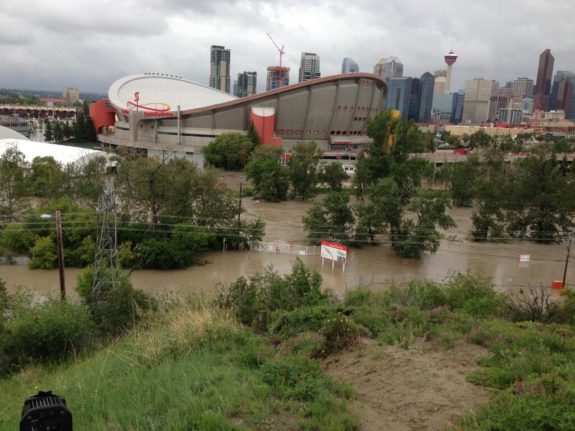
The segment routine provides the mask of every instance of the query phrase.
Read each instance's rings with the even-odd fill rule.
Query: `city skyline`
[[[124,1],[106,2],[93,0],[63,1],[54,4],[33,0],[7,0],[0,12],[0,43],[3,54],[0,87],[51,90],[75,87],[85,92],[106,92],[111,82],[123,75],[144,72],[170,73],[207,85],[210,71],[207,62],[211,45],[221,45],[232,51],[231,77],[250,69],[265,77],[266,67],[277,64],[277,51],[266,36],[267,31],[286,49],[285,65],[291,68],[290,82],[296,82],[301,52],[314,52],[321,57],[323,77],[340,73],[343,57],[353,58],[360,66],[360,70],[369,72],[381,57],[399,57],[404,65],[404,76],[418,76],[444,67],[443,57],[451,48],[460,56],[454,69],[451,91],[463,88],[465,81],[479,76],[504,83],[524,76],[536,80],[538,55],[549,47],[555,58],[555,70],[575,70],[575,31],[566,18],[575,14],[575,4],[567,1],[512,1],[504,3],[487,0],[480,5],[446,0],[439,8],[421,0],[391,1],[383,5],[367,0],[360,0],[350,5],[342,0],[327,1],[319,5],[296,1],[287,4],[271,0],[243,2],[224,0],[186,2],[179,0],[142,0],[136,4]],[[263,80],[258,81],[258,92],[263,90]]]

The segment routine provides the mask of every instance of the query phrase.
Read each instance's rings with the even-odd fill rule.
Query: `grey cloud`
[[[73,84],[81,89],[106,91],[112,81],[128,73],[154,71],[175,73],[205,84],[209,73],[209,45],[221,44],[232,49],[232,77],[244,70],[257,70],[260,84],[265,80],[265,68],[278,62],[278,53],[265,34],[270,32],[279,43],[286,45],[286,62],[292,68],[291,79],[296,78],[301,51],[311,51],[320,54],[323,75],[339,73],[342,57],[351,56],[359,63],[361,70],[370,71],[379,58],[394,55],[403,61],[405,74],[414,76],[443,67],[443,55],[452,47],[460,56],[454,70],[454,86],[461,87],[464,81],[478,75],[503,82],[521,76],[535,76],[539,52],[548,47],[556,57],[556,68],[575,69],[575,28],[569,20],[575,13],[575,3],[571,0],[485,0],[478,2],[467,0],[354,0],[310,1],[245,0],[61,0],[54,2],[35,0],[5,0],[0,11],[0,48],[3,54],[4,71],[0,78],[0,87],[62,88]]]

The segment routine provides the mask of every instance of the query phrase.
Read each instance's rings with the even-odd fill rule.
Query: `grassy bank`
[[[40,389],[49,389],[66,397],[74,418],[75,428],[81,430],[196,430],[295,429],[353,430],[358,419],[346,408],[343,398],[350,395],[349,389],[324,376],[318,361],[291,355],[281,355],[268,345],[266,338],[238,325],[237,321],[226,313],[203,307],[179,306],[165,314],[157,315],[149,327],[139,329],[93,355],[66,364],[45,368],[29,368],[11,378],[0,381],[0,429],[17,429],[22,402],[28,396]]]
[[[447,350],[464,343],[480,345],[489,353],[467,377],[468,382],[490,388],[492,401],[449,426],[457,431],[542,430],[575,430],[575,295],[569,294],[560,301],[552,301],[545,291],[524,292],[514,298],[495,292],[488,281],[460,274],[444,284],[420,281],[379,293],[360,290],[350,292],[342,301],[321,289],[321,277],[297,262],[290,274],[282,276],[269,269],[263,274],[246,279],[241,278],[226,288],[213,304],[162,304],[122,337],[88,354],[89,350],[62,364],[30,366],[0,381],[0,429],[16,429],[23,399],[37,391],[50,389],[67,398],[78,430],[234,430],[255,429],[358,430],[361,421],[350,409],[348,401],[354,395],[351,388],[333,380],[322,371],[323,360],[345,350],[353,350],[361,337],[416,352]],[[14,332],[13,322],[5,327]]]

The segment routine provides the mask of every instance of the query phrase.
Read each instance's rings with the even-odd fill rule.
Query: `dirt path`
[[[489,399],[486,391],[465,381],[465,375],[475,367],[476,360],[485,355],[486,351],[478,346],[463,344],[447,351],[431,352],[410,351],[390,346],[380,346],[373,340],[363,340],[361,347],[334,357],[326,363],[326,371],[354,388],[357,397],[351,403],[361,419],[362,431],[438,431],[443,430],[460,416],[475,408]]]

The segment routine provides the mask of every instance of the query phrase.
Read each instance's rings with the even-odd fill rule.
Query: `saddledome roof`
[[[121,109],[136,110],[153,113],[176,112],[179,107],[182,111],[200,108],[236,100],[238,98],[229,94],[182,78],[174,75],[164,74],[138,74],[124,77],[114,82],[109,89],[108,96],[112,104]]]

